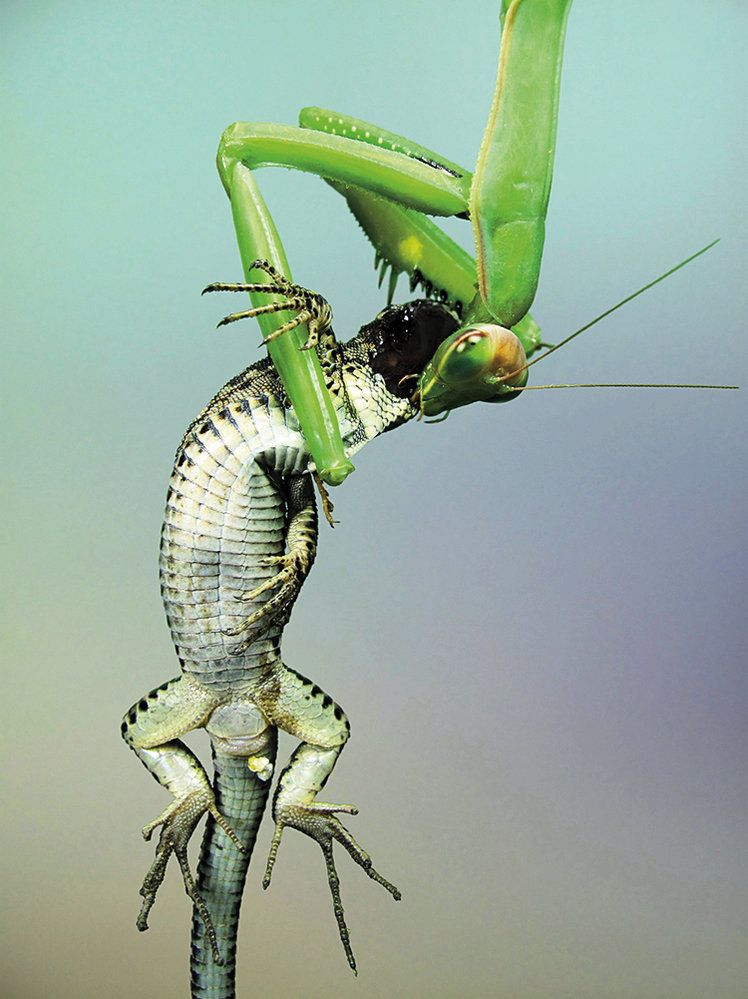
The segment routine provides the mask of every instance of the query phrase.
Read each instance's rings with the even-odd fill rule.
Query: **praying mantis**
[[[449,304],[461,316],[461,326],[421,373],[415,394],[422,415],[435,416],[475,401],[509,401],[528,383],[527,361],[543,346],[539,327],[529,312],[538,285],[552,177],[564,37],[572,0],[503,0],[501,7],[502,45],[493,101],[474,173],[409,139],[372,124],[331,110],[308,106],[299,113],[299,127],[237,122],[224,131],[217,154],[218,170],[230,203],[252,308],[226,317],[219,325],[256,316],[270,354],[297,413],[322,482],[339,486],[354,468],[346,456],[319,366],[306,335],[304,307],[294,315],[282,308],[285,299],[273,293],[253,263],[267,260],[290,282],[290,270],[284,249],[252,171],[260,167],[281,166],[319,175],[342,196],[374,248],[380,286],[389,267],[388,304],[400,274],[407,274],[412,286]],[[471,220],[476,248],[475,260],[432,221],[429,216],[454,216]],[[479,328],[482,322],[512,329],[515,339]],[[716,244],[716,240],[655,280],[662,280]],[[240,290],[238,286],[214,285],[205,290]]]
[[[459,310],[465,328],[487,320],[514,329],[516,339],[503,337],[499,348],[493,334],[473,331],[468,341],[459,333],[446,343],[421,376],[418,390],[422,412],[432,415],[478,400],[509,399],[526,379],[518,348],[530,357],[540,344],[539,329],[528,313],[538,283],[552,173],[563,44],[571,0],[502,4],[503,40],[494,99],[474,174],[408,139],[368,123],[319,108],[304,108],[299,117],[300,127],[236,123],[223,132],[217,156],[219,174],[230,199],[238,243],[253,308],[226,320],[256,316],[273,360],[298,415],[322,481],[338,486],[351,471],[314,352],[305,349],[304,311],[290,317],[278,295],[272,295],[253,264],[258,259],[269,261],[288,280],[290,272],[282,245],[251,170],[259,166],[284,166],[319,174],[346,198],[349,208],[373,244],[382,272],[390,266],[389,300],[399,272]],[[476,262],[432,222],[428,215],[470,217],[476,242]]]
[[[366,873],[399,900],[400,892],[380,875],[333,813],[355,813],[354,806],[314,802],[347,738],[347,718],[329,696],[278,661],[281,632],[316,551],[316,515],[307,490],[309,471],[315,471],[326,511],[331,512],[325,486],[339,486],[353,470],[351,455],[371,438],[415,416],[438,417],[476,401],[506,402],[526,391],[533,354],[545,356],[593,324],[589,323],[553,348],[544,343],[529,310],[538,284],[552,174],[563,45],[571,0],[504,0],[502,38],[495,96],[473,174],[415,142],[358,119],[313,107],[302,110],[299,127],[237,123],[223,132],[216,162],[229,199],[246,283],[209,285],[208,291],[248,292],[252,308],[230,314],[221,324],[256,317],[290,405],[281,406],[266,367],[255,372],[263,393],[236,399],[252,369],[228,384],[186,432],[176,464],[162,549],[162,579],[173,632],[187,678],[167,682],[134,705],[122,723],[123,735],[149,769],[176,799],[144,832],[163,826],[156,859],[144,882],[139,928],[143,930],[171,852],[177,855],[195,911],[193,931],[193,995],[205,999],[233,995],[236,924],[243,880],[273,771],[277,727],[303,739],[274,796],[276,830],[263,884],[268,887],[284,825],[302,829],[322,845],[341,940],[351,969],[356,970],[332,856],[332,839],[339,841]],[[383,311],[362,333],[367,359],[347,369],[331,333],[330,309],[321,297],[293,283],[283,246],[253,172],[270,164],[316,173],[341,194],[374,247],[383,274],[390,267],[389,300],[400,272],[425,290],[428,301]],[[220,434],[221,419],[242,437],[242,413],[257,431],[256,409],[266,407],[270,415],[261,430],[292,432],[253,454],[253,461],[283,451],[283,466],[263,467],[262,502],[275,513],[273,545],[242,567],[254,584],[229,598],[218,593],[217,602],[233,600],[218,633],[212,632],[203,582],[212,556],[220,575],[223,534],[210,535],[192,499],[179,493],[186,482],[207,490],[201,478],[214,476],[225,494],[234,453]],[[202,725],[210,732],[219,761],[214,796],[197,762],[180,748],[175,737]],[[475,260],[444,233],[429,216],[456,216],[471,221],[475,243]],[[203,812],[210,813],[197,884],[192,879],[186,857],[186,842]],[[231,815],[240,774],[253,788],[244,815]],[[189,581],[177,549],[189,533],[195,575]],[[339,400],[341,393],[354,397],[363,379],[354,420]],[[324,732],[309,725],[307,701],[323,719]],[[186,585],[190,615],[180,615]],[[237,604],[249,605],[251,614],[240,616]],[[283,503],[276,502],[278,481],[283,486]],[[220,544],[200,547],[212,535]],[[341,414],[352,423],[343,433]],[[179,470],[198,467],[195,477]],[[207,454],[205,469],[196,458]]]

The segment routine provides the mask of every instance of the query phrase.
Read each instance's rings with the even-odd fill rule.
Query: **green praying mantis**
[[[281,241],[253,174],[260,166],[284,166],[318,174],[345,197],[349,207],[373,245],[383,272],[390,267],[389,300],[400,272],[455,309],[465,325],[443,344],[420,378],[416,390],[422,414],[433,416],[477,400],[502,401],[515,397],[527,380],[526,360],[541,346],[540,330],[528,312],[538,283],[552,173],[563,44],[571,0],[504,0],[501,14],[503,33],[496,90],[474,174],[404,137],[354,118],[312,107],[301,110],[298,127],[273,124],[235,123],[221,137],[217,159],[220,176],[229,198],[252,309],[229,316],[225,322],[256,315],[269,351],[295,409],[320,478],[329,485],[339,485],[354,468],[344,452],[340,432],[314,349],[314,331],[303,324],[310,318],[303,309],[292,315],[284,298],[274,293],[256,262],[264,259],[290,281],[291,274]],[[475,238],[475,260],[431,221],[428,215],[470,218]]]
[[[353,117],[315,107],[303,108],[297,126],[235,122],[222,134],[217,155],[218,172],[228,195],[252,308],[229,316],[221,324],[256,316],[270,355],[296,412],[321,481],[338,486],[352,472],[314,347],[315,336],[302,302],[294,314],[286,297],[278,294],[256,263],[266,261],[291,282],[291,273],[281,240],[253,174],[259,167],[280,166],[317,174],[340,193],[375,249],[375,263],[380,266],[380,286],[389,267],[388,303],[402,272],[429,297],[437,297],[460,315],[462,326],[441,345],[413,388],[422,416],[447,416],[451,410],[475,401],[501,402],[516,398],[527,385],[530,357],[546,345],[530,312],[539,278],[553,170],[563,46],[571,0],[502,0],[501,12],[502,35],[496,86],[474,173],[409,139]],[[428,216],[457,217],[471,221],[476,251],[474,258],[439,228]],[[714,241],[542,354],[546,356],[631,299],[711,248]],[[680,385],[671,387],[726,387]]]

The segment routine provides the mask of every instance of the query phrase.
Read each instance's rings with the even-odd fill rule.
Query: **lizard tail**
[[[191,943],[191,999],[235,999],[236,948],[238,922],[244,883],[271,782],[262,780],[248,768],[246,757],[231,757],[212,747],[215,772],[214,789],[218,809],[241,839],[246,852],[240,852],[209,814],[203,839],[198,867],[198,891],[204,900],[211,915],[223,964],[215,962],[202,920],[193,912]],[[275,733],[266,755],[274,761],[277,739]]]

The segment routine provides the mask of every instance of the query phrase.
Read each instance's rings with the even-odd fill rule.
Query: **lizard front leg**
[[[267,598],[237,626],[227,629],[226,634],[243,638],[242,642],[233,648],[233,654],[242,654],[273,623],[288,620],[294,603],[315,559],[317,547],[318,519],[312,483],[308,475],[292,477],[289,482],[287,500],[287,514],[288,522],[286,538],[287,551],[284,555],[265,558],[262,563],[279,566],[277,573],[255,588],[237,595],[237,599],[248,602],[256,602],[267,593]]]
[[[331,329],[332,315],[329,303],[319,294],[290,281],[267,261],[257,259],[250,264],[249,270],[258,269],[265,271],[268,277],[268,283],[212,283],[203,290],[202,294],[220,291],[273,294],[280,295],[284,298],[260,306],[227,315],[218,323],[219,327],[247,318],[253,318],[280,312],[295,311],[296,315],[264,338],[263,343],[267,345],[293,329],[306,324],[308,328],[308,339],[301,349],[308,350],[316,346]]]
[[[273,815],[276,826],[263,881],[264,889],[269,886],[283,830],[286,826],[298,829],[318,842],[324,854],[334,911],[342,944],[350,967],[356,974],[356,963],[345,918],[333,853],[333,840],[339,842],[370,878],[380,884],[399,902],[401,895],[398,889],[376,871],[369,856],[337,817],[336,813],[358,814],[356,806],[316,801],[316,796],[324,786],[350,733],[350,725],[344,711],[314,683],[288,667],[281,665],[253,697],[262,711],[279,727],[302,740],[280,777],[273,801]]]
[[[167,863],[173,852],[180,866],[186,891],[203,922],[217,963],[221,963],[215,931],[207,908],[197,889],[188,863],[187,844],[198,821],[208,811],[241,851],[242,844],[218,810],[209,780],[199,760],[177,737],[204,725],[219,702],[216,697],[191,678],[183,676],[170,681],[155,689],[135,704],[124,717],[121,727],[122,736],[152,775],[173,795],[174,799],[157,818],[143,828],[143,836],[147,841],[158,826],[162,827],[154,861],[145,877],[140,893],[144,900],[136,923],[140,931],[148,929],[147,918],[165,874]]]

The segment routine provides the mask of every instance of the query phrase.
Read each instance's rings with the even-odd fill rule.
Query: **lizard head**
[[[362,328],[359,335],[370,347],[370,365],[373,372],[381,376],[389,393],[401,399],[409,399],[413,394],[414,382],[422,373],[440,345],[458,329],[459,323],[454,314],[445,306],[431,300],[417,300],[403,305],[391,306],[379,313],[373,321]]]

